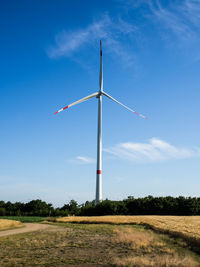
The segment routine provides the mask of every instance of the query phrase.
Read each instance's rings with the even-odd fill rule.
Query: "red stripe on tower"
[[[102,174],[102,171],[101,170],[97,170],[97,174]]]
[[[67,106],[62,109],[64,110],[68,108],[69,107]]]

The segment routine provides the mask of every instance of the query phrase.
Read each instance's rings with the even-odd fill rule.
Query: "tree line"
[[[173,197],[169,196],[165,197],[157,197],[149,196],[141,198],[135,198],[132,196],[127,197],[129,198],[119,201],[113,201],[107,199],[101,202],[96,205],[94,201],[87,201],[83,204],[78,204],[74,199],[69,202],[62,207],[54,208],[52,204],[38,199],[37,200],[33,200],[27,203],[18,202],[12,203],[9,200],[8,202],[0,201],[0,216],[68,216],[74,215],[79,216],[91,216],[114,215],[200,215],[200,198],[194,197],[185,197],[181,196],[177,197]]]

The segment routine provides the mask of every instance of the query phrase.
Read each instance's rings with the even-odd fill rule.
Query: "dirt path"
[[[58,230],[59,227],[51,225],[46,224],[32,223],[24,223],[24,227],[20,228],[12,229],[8,230],[0,231],[0,237],[5,236],[16,234],[19,234],[29,232],[41,230],[47,230],[45,229],[52,230]]]

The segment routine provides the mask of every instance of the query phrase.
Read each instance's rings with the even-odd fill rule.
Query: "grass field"
[[[22,227],[23,225],[21,222],[17,221],[10,220],[4,219],[0,219],[0,231],[3,230],[9,229],[11,228]]]
[[[60,226],[54,229],[50,229],[4,237],[0,237],[0,266],[4,267],[23,266],[29,267],[34,266],[88,266],[119,266],[164,267],[164,266],[195,267],[200,266],[200,256],[192,252],[182,243],[177,243],[174,239],[162,234],[159,234],[149,229],[145,229],[143,226],[129,225],[93,224],[51,223],[51,224]]]
[[[98,217],[65,217],[56,219],[57,222],[62,222],[85,223],[98,223],[121,224],[130,224],[143,225],[155,230],[172,235],[173,236],[182,238],[192,245],[196,245],[200,252],[200,216],[102,216]]]
[[[114,266],[118,267],[122,266],[161,267],[200,267],[199,227],[199,217],[157,216],[103,216],[101,217],[76,217],[54,218],[54,222],[50,221],[49,224],[54,226],[53,228],[45,229],[38,231],[8,236],[0,237],[0,266],[4,267],[21,266],[57,266]],[[195,244],[198,246],[198,253],[192,250],[187,241],[192,239],[199,241]],[[4,223],[9,220],[0,220],[0,225]],[[15,224],[20,222],[8,221]],[[23,221],[27,218],[20,217]],[[28,217],[33,219],[36,217]]]
[[[41,222],[47,219],[47,217],[31,216],[0,216],[0,219],[5,219],[19,221],[23,223],[23,222],[27,223],[28,222]]]

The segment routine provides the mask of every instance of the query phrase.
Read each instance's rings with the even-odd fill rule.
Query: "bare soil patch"
[[[54,226],[46,224],[32,223],[23,223],[25,224],[20,224],[21,228],[22,226],[23,228],[12,229],[6,230],[0,232],[0,237],[11,235],[19,234],[24,233],[35,231],[42,230],[50,230],[57,231],[59,227],[58,226]]]

